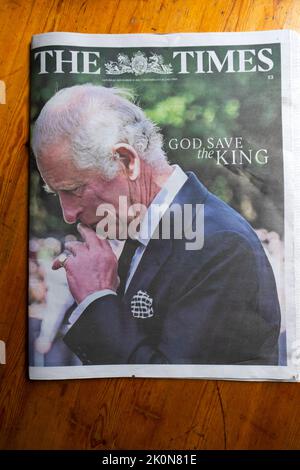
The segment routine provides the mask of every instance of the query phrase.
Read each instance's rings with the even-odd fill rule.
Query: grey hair
[[[133,97],[130,91],[124,89],[108,88],[91,84],[85,84],[65,88],[57,92],[43,107],[35,123],[33,131],[31,145],[36,158],[40,157],[43,149],[57,141],[64,140],[70,145],[71,154],[78,168],[98,168],[107,179],[111,179],[117,174],[119,167],[117,160],[112,152],[113,145],[124,142],[131,145],[142,159],[147,161],[151,166],[158,170],[166,164],[167,160],[162,145],[163,140],[158,128],[144,113],[141,108],[132,102]]]

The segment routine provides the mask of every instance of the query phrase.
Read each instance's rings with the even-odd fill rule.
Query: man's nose
[[[76,203],[72,200],[72,196],[70,195],[59,194],[60,202],[63,214],[63,217],[66,223],[70,224],[74,224],[78,220],[79,212],[80,214],[80,209]]]

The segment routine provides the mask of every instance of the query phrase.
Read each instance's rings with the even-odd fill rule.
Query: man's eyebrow
[[[75,190],[81,186],[83,185],[79,184],[74,184],[69,187],[63,188],[59,188],[55,190],[53,190],[46,182],[43,186],[44,189],[47,193],[52,194],[57,194],[58,191],[63,191],[67,192],[70,191],[70,192]]]

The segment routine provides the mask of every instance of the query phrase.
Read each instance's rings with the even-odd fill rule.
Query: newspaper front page
[[[56,379],[121,376],[210,378],[244,380],[299,380],[299,346],[295,280],[295,208],[298,200],[293,101],[293,46],[296,34],[288,31],[269,32],[150,35],[96,35],[65,33],[49,33],[33,37],[31,55],[31,147],[30,170],[29,297],[29,367],[31,379]]]

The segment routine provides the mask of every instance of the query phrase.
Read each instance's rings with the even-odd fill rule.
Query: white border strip
[[[297,375],[297,368],[292,362],[293,351],[292,346],[296,339],[296,319],[295,296],[295,251],[294,253],[295,233],[294,215],[295,207],[295,155],[293,151],[294,143],[293,145],[294,138],[292,117],[293,118],[291,101],[292,97],[291,83],[292,63],[292,43],[289,31],[288,35],[283,38],[281,44],[281,55],[282,107],[283,158],[284,170],[284,220],[285,242],[284,284],[285,288],[285,314],[287,342],[287,364],[292,370],[292,374]]]
[[[288,30],[276,30],[272,31],[265,31],[226,33],[189,33],[157,34],[88,34],[61,32],[54,32],[36,35],[32,37],[31,49],[50,46],[102,47],[117,47],[121,48],[140,47],[173,47],[196,46],[214,46],[251,45],[252,43],[265,44],[279,42],[290,33]]]
[[[295,277],[295,317],[296,321],[295,332],[294,354],[300,378],[300,293],[300,239],[299,235],[300,231],[300,149],[300,84],[299,76],[300,70],[300,36],[294,32],[291,32],[291,60],[290,62],[291,78],[292,114],[292,121],[293,137],[292,141],[293,145],[293,159],[295,171],[294,176],[294,202],[293,206],[294,210],[294,255]]]
[[[34,380],[71,379],[102,378],[120,377],[177,378],[231,380],[264,381],[271,380],[292,381],[296,381],[297,376],[291,376],[291,372],[289,368],[285,366],[244,366],[210,365],[147,365],[107,365],[91,366],[87,365],[83,366],[41,367],[29,367],[29,378]]]

